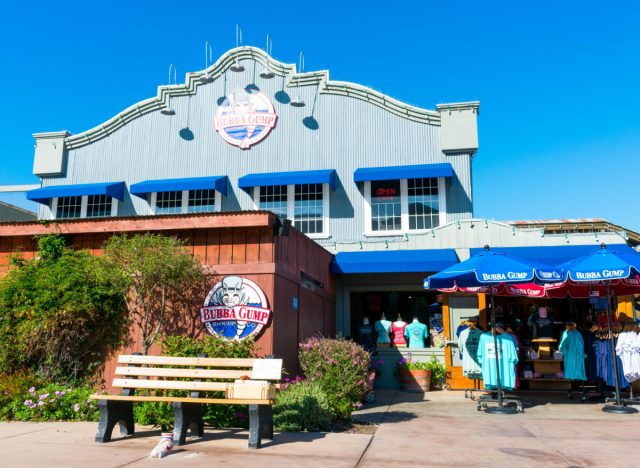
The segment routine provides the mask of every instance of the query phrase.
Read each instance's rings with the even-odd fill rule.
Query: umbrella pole
[[[497,379],[498,403],[498,407],[487,407],[484,412],[498,414],[516,414],[517,409],[511,406],[503,406],[503,396],[501,379],[500,368],[500,360],[499,351],[496,328],[496,323],[494,301],[493,291],[492,290],[493,286],[490,286],[489,301],[491,309],[491,327],[494,343],[496,367]]]
[[[615,384],[615,398],[616,400],[615,405],[606,405],[602,408],[604,412],[620,414],[629,414],[639,412],[634,408],[623,405],[620,392],[619,371],[617,363],[617,358],[615,348],[615,344],[612,330],[611,329],[612,326],[610,305],[611,301],[610,282],[607,280],[607,320],[610,346],[612,355]]]

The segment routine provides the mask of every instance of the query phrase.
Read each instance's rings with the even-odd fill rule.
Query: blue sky
[[[245,44],[263,47],[267,32],[273,36],[273,56],[286,62],[295,62],[300,50],[305,52],[306,70],[328,69],[334,79],[361,83],[415,105],[433,109],[437,103],[471,100],[481,100],[479,123],[480,149],[474,160],[475,216],[501,220],[579,217],[602,217],[640,232],[640,206],[636,195],[640,180],[640,27],[640,2],[545,1],[460,1],[384,2],[384,7],[371,2],[217,2],[129,1],[101,2],[12,2],[4,5],[0,20],[0,84],[3,109],[0,184],[34,183],[32,133],[65,129],[75,133],[91,128],[137,101],[156,95],[156,86],[165,83],[168,64],[175,63],[181,82],[186,72],[204,68],[204,41],[212,42],[215,58],[235,44],[235,23],[243,27]]]

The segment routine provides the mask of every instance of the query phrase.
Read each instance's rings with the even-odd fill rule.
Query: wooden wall
[[[188,229],[179,229],[177,225],[175,230],[164,230],[162,234],[177,236],[185,241],[192,254],[199,258],[212,274],[210,288],[224,275],[241,275],[257,283],[263,290],[273,311],[271,323],[264,328],[257,342],[260,355],[274,354],[284,360],[285,369],[293,375],[299,372],[297,360],[298,343],[306,338],[318,334],[332,337],[335,333],[335,281],[330,271],[332,254],[293,228],[287,236],[275,235],[271,227]],[[25,258],[30,259],[37,255],[35,242],[31,236],[5,236],[0,238],[0,272],[7,270],[10,253],[20,250]],[[198,337],[207,332],[200,322],[198,311],[207,295],[205,290],[191,311],[175,318],[176,332]],[[67,235],[72,246],[90,251],[97,256],[103,253],[103,244],[112,233],[75,233]],[[140,337],[137,330],[131,329],[131,344],[121,351],[127,353],[140,351]],[[110,383],[116,363],[112,360],[107,363],[104,374],[105,381]],[[157,355],[160,351],[159,346],[154,346],[149,353]],[[298,311],[294,310],[294,297],[298,297]],[[303,281],[302,274],[313,281]]]

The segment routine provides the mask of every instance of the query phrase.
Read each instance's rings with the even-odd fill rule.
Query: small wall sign
[[[256,337],[269,321],[271,314],[265,294],[256,283],[248,279],[237,276],[226,276],[211,289],[200,312],[202,322],[210,333],[230,340],[243,340],[250,337]]]
[[[218,108],[214,121],[214,128],[226,142],[243,149],[247,149],[264,139],[276,125],[277,115],[273,105],[266,95],[254,89],[239,89],[233,92],[225,98]]]

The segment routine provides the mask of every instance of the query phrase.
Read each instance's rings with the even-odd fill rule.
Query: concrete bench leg
[[[248,444],[249,448],[254,449],[261,448],[261,442],[262,438],[269,439],[273,439],[273,431],[272,408],[270,405],[249,405],[249,421],[250,425],[249,430],[249,440]]]
[[[133,404],[129,401],[99,400],[98,405],[100,409],[100,416],[97,433],[96,432],[95,442],[103,443],[111,441],[112,432],[116,424],[119,424],[121,436],[130,436],[134,434]]]
[[[204,430],[202,404],[195,403],[173,402],[174,412],[174,431],[173,440],[175,445],[183,445],[186,441],[187,431],[191,428],[191,436],[196,435],[203,438]]]

